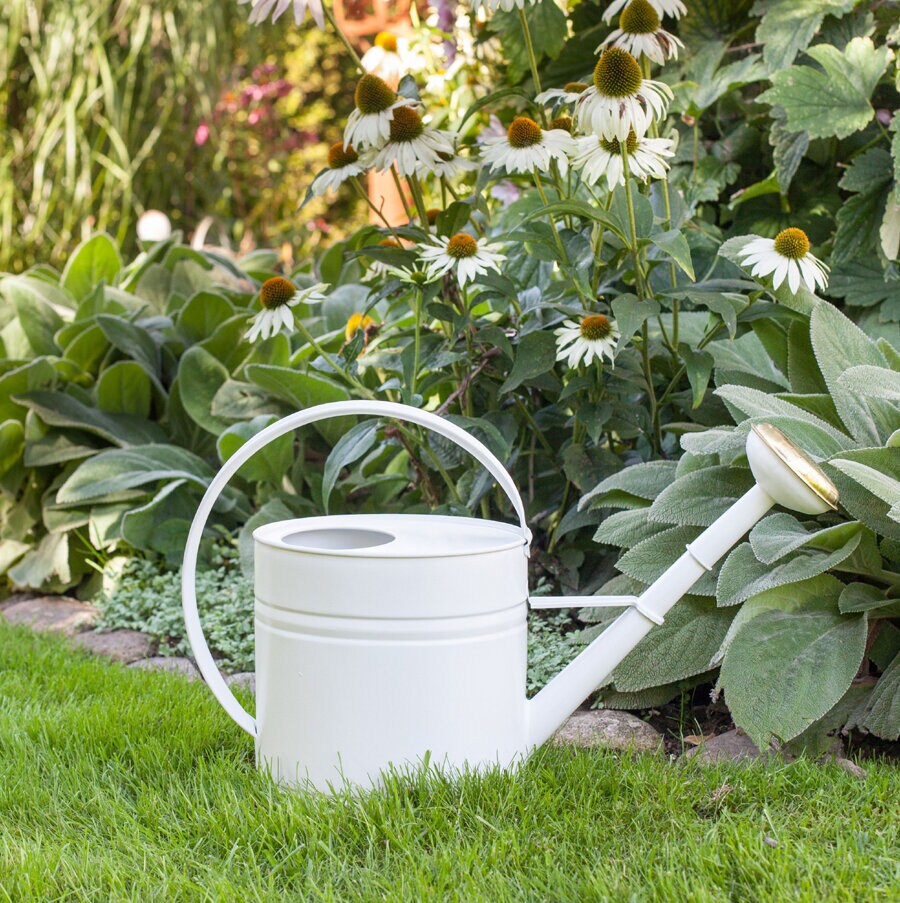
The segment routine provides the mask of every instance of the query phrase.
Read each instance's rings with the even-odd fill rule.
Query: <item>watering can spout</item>
[[[604,684],[614,669],[655,625],[663,624],[666,613],[777,503],[802,513],[818,514],[837,506],[837,490],[818,466],[792,445],[778,429],[767,424],[755,426],[748,437],[747,452],[750,465],[757,483],[686,548],[683,555],[638,597],[577,597],[537,598],[530,600],[533,607],[621,606],[625,609],[610,626],[526,704],[528,748],[541,745],[594,690]]]

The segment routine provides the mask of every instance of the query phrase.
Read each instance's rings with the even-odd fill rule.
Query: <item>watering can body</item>
[[[552,733],[706,572],[779,500],[793,509],[815,514],[837,505],[825,475],[770,425],[748,437],[748,459],[758,483],[687,546],[683,555],[639,596],[528,598],[527,561],[531,538],[521,498],[506,468],[481,442],[451,422],[420,409],[381,401],[346,401],[317,406],[281,419],[254,436],[225,463],[204,494],[188,535],[182,571],[182,596],[188,639],[203,677],[228,714],[255,739],[258,764],[281,782],[328,792],[346,785],[373,787],[385,770],[429,765],[450,771],[508,766],[521,760]],[[198,613],[195,580],[199,548],[208,516],[228,481],[255,452],[278,437],[315,421],[348,414],[384,416],[417,424],[448,438],[484,466],[508,497],[519,521],[518,526],[473,518],[402,514],[340,515],[280,521],[257,528],[254,533],[256,680],[256,717],[247,714],[225,683],[207,646]],[[611,606],[622,609],[616,620],[532,699],[526,700],[527,612],[529,607]]]
[[[370,785],[385,767],[420,764],[426,755],[435,766],[480,768],[509,764],[526,751],[525,697],[527,580],[521,530],[505,524],[458,517],[377,514],[312,518],[268,524],[255,530],[255,618],[258,761],[279,780],[325,789],[347,783]]]

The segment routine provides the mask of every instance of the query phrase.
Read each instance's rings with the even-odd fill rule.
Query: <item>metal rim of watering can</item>
[[[188,535],[182,567],[182,603],[188,639],[199,669],[210,690],[232,719],[252,737],[258,734],[256,719],[242,707],[221,675],[206,642],[199,616],[196,594],[196,569],[200,544],[209,515],[220,494],[240,468],[258,451],[279,437],[300,427],[334,417],[352,415],[388,417],[421,426],[448,439],[466,451],[487,469],[510,500],[517,515],[522,533],[524,554],[528,555],[531,537],[521,496],[507,469],[485,445],[461,428],[439,415],[406,405],[382,401],[347,400],[323,404],[286,416],[253,436],[228,459],[210,483],[197,509]]]
[[[838,510],[839,492],[836,486],[823,470],[804,452],[800,449],[777,427],[769,423],[751,424],[751,429],[770,450],[819,498],[833,510]]]

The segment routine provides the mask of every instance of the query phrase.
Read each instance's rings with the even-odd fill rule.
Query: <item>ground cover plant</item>
[[[229,721],[202,684],[73,655],[62,640],[0,626],[0,900],[185,898],[189,899],[424,900],[644,899],[649,900],[893,900],[898,880],[898,827],[894,815],[900,775],[891,765],[867,761],[864,782],[838,767],[799,763],[701,768],[649,755],[636,757],[593,751],[543,749],[517,774],[455,780],[411,774],[390,777],[384,789],[365,797],[346,795],[333,799],[284,792],[254,768],[252,742]]]
[[[12,586],[90,591],[102,583],[94,574],[137,552],[177,564],[197,499],[220,461],[281,413],[344,397],[383,398],[435,409],[480,437],[515,475],[536,537],[531,585],[538,591],[625,593],[646,584],[750,482],[742,443],[752,422],[771,421],[827,468],[842,491],[843,510],[814,520],[773,513],[618,670],[600,696],[605,705],[641,706],[669,700],[686,688],[715,681],[738,720],[762,745],[773,739],[817,746],[830,731],[856,726],[890,740],[900,735],[898,593],[900,522],[898,357],[897,71],[898,10],[882,3],[694,2],[581,3],[567,14],[549,0],[519,5],[490,1],[449,29],[434,22],[412,40],[382,34],[363,58],[345,91],[355,105],[304,200],[357,195],[371,205],[373,222],[286,272],[267,251],[236,258],[183,246],[175,236],[125,264],[115,241],[98,233],[74,251],[61,273],[44,266],[2,279],[4,359],[0,382],[3,489],[0,561]],[[249,570],[249,531],[266,520],[326,511],[425,511],[504,516],[500,494],[448,444],[410,429],[348,419],[275,444],[246,467],[216,512],[216,529],[236,537]],[[396,181],[407,215],[395,223],[360,181],[373,170]],[[586,611],[558,626],[566,636],[596,617]],[[330,28],[330,11],[314,1],[309,8]]]

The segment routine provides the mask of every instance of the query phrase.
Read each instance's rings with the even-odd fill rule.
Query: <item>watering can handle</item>
[[[383,401],[347,400],[320,405],[286,416],[253,436],[230,457],[208,486],[192,522],[185,549],[182,570],[182,601],[188,639],[200,671],[213,694],[236,723],[254,737],[258,733],[255,719],[243,709],[220,674],[206,642],[198,612],[195,581],[199,547],[208,517],[219,496],[231,478],[254,454],[272,441],[300,427],[334,417],[353,415],[371,415],[388,417],[422,426],[447,438],[469,453],[490,472],[512,503],[519,520],[523,536],[523,548],[527,556],[532,534],[527,526],[523,502],[514,482],[505,467],[485,445],[458,426],[438,415],[407,405]]]

